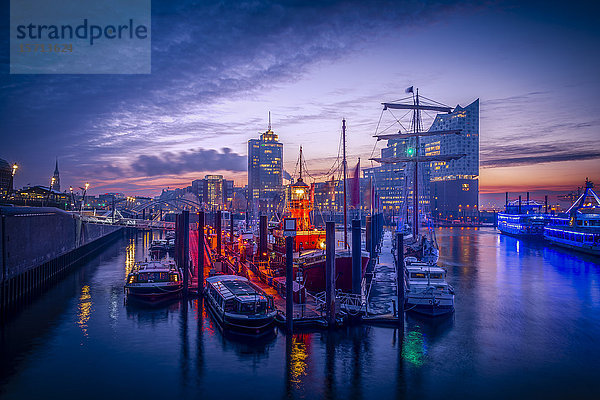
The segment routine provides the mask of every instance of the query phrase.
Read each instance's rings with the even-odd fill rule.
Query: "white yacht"
[[[437,265],[419,261],[414,257],[405,257],[405,311],[411,311],[430,316],[438,316],[454,312],[454,291],[451,285],[446,282],[446,270]]]

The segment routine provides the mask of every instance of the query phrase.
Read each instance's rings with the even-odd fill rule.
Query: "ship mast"
[[[347,203],[346,180],[347,171],[346,148],[346,129],[345,118],[342,121],[342,127],[343,149],[343,213],[344,235],[344,249],[348,248],[347,229]]]
[[[415,148],[411,155],[410,151],[405,157],[390,157],[372,158],[370,159],[383,164],[414,163],[413,190],[413,221],[412,231],[414,240],[418,240],[418,235],[419,229],[418,225],[419,213],[418,178],[419,162],[445,161],[445,162],[462,158],[467,154],[434,155],[430,156],[419,154],[420,146],[420,137],[424,137],[453,134],[460,134],[462,130],[445,130],[421,132],[421,124],[420,111],[424,110],[448,113],[452,113],[452,108],[426,98],[425,99],[429,101],[421,105],[418,88],[415,96],[412,86],[407,89],[407,93],[413,93],[413,99],[412,103],[382,103],[385,109],[398,109],[413,110],[412,121],[412,132],[405,133],[374,135],[379,140],[401,140],[415,137]]]
[[[302,146],[300,146],[299,165],[300,163],[299,176],[299,181],[302,181]]]
[[[418,241],[419,225],[419,211],[418,182],[418,169],[419,163],[415,161],[414,166],[414,175],[413,204],[413,239]],[[413,97],[413,104],[415,105],[415,109],[413,113],[413,131],[415,135],[415,156],[418,157],[419,153],[419,146],[420,142],[419,137],[420,113],[419,106],[419,93],[417,89],[416,97]]]

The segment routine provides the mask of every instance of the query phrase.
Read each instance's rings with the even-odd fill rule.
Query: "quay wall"
[[[0,207],[0,263],[1,267],[0,288],[0,309],[2,313],[53,283],[66,271],[101,248],[108,242],[119,237],[122,228],[117,226],[87,223],[81,220],[78,215],[69,213],[56,208],[46,207]]]

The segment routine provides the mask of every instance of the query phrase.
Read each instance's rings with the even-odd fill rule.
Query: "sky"
[[[90,194],[118,191],[129,194],[158,195],[162,188],[184,187],[208,174],[220,173],[240,186],[246,184],[247,141],[267,129],[269,110],[273,128],[284,145],[284,168],[293,175],[301,145],[311,175],[322,180],[338,156],[342,117],[347,121],[349,166],[360,157],[363,167],[371,167],[370,157],[377,156],[384,143],[373,139],[382,110],[381,103],[404,97],[404,89],[413,84],[425,96],[451,106],[465,106],[480,98],[480,193],[485,194],[525,191],[569,191],[581,186],[587,177],[600,183],[600,45],[600,15],[598,6],[577,2],[320,1],[313,4],[299,1],[188,1],[174,2],[153,0],[152,5],[152,73],[144,75],[9,75],[8,36],[8,1],[2,2],[2,51],[0,55],[0,158],[20,164],[14,186],[48,184],[58,158],[63,188],[90,183]],[[385,113],[380,126],[388,126],[392,118]]]

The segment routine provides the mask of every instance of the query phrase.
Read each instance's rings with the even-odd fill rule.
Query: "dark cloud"
[[[247,170],[246,157],[233,152],[228,148],[223,148],[221,153],[211,149],[196,149],[177,153],[167,152],[162,153],[158,156],[144,155],[138,156],[136,160],[131,164],[131,170],[137,174],[148,176],[175,174],[190,172],[197,172],[216,171],[223,170],[237,172]]]
[[[481,168],[505,167],[531,165],[545,163],[570,161],[600,159],[600,150],[593,149],[588,142],[566,142],[562,143],[542,143],[528,144],[488,146],[481,150]]]
[[[219,152],[215,150],[198,148],[187,151],[175,152],[163,152],[158,155],[141,155],[136,157],[129,165],[121,166],[108,165],[99,167],[94,169],[94,173],[104,177],[113,176],[144,177],[149,177],[165,175],[176,175],[191,172],[229,171],[234,172],[246,171],[247,166],[246,161],[246,157],[231,151],[229,148],[224,148]]]
[[[227,120],[215,124],[200,122],[196,119],[206,105],[225,99],[242,98],[280,83],[301,79],[307,68],[316,63],[336,59],[341,54],[359,50],[367,39],[372,40],[395,29],[434,20],[446,11],[455,7],[452,3],[412,1],[401,2],[325,1],[308,4],[301,1],[276,2],[270,1],[191,1],[173,2],[165,0],[152,2],[152,75],[8,75],[8,35],[4,36],[0,80],[0,132],[6,132],[3,136],[4,158],[15,158],[28,167],[21,171],[22,177],[33,182],[45,181],[48,174],[46,164],[57,155],[65,161],[65,167],[78,168],[104,164],[126,153],[135,158],[140,170],[155,171],[150,162],[145,163],[148,145],[159,139],[163,149],[174,149],[183,134],[196,139],[190,146],[198,146],[201,139],[230,133]]]

